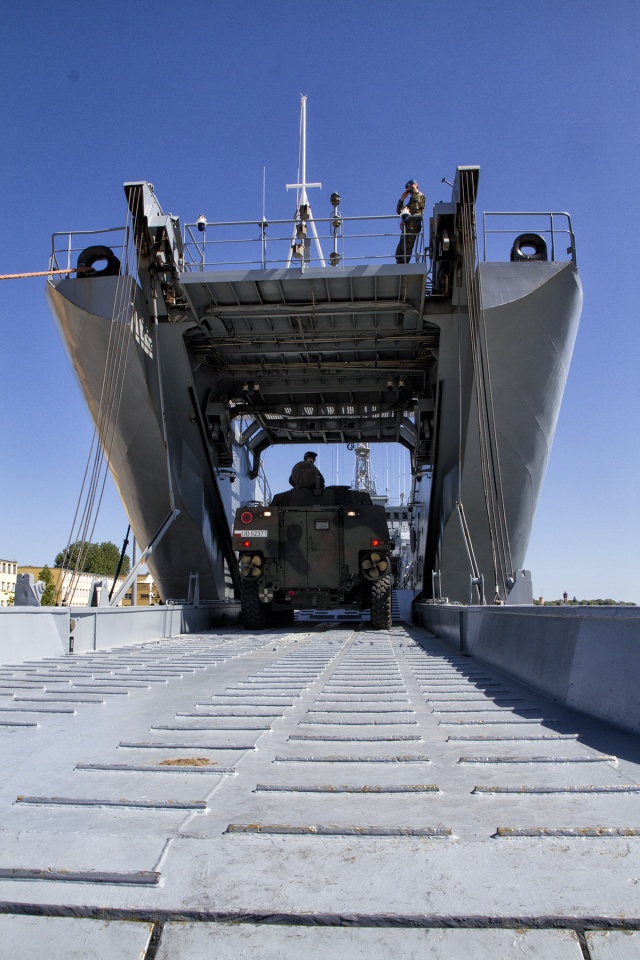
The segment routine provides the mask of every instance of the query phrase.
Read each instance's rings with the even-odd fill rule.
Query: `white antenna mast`
[[[302,268],[307,255],[307,224],[309,224],[315,242],[318,258],[322,266],[326,266],[311,209],[306,192],[308,188],[322,188],[322,183],[308,183],[306,176],[306,105],[307,97],[303,95],[301,99],[300,126],[300,167],[299,171],[300,183],[286,184],[286,190],[295,189],[299,191],[292,242],[286,265],[289,267],[294,256],[302,261]]]

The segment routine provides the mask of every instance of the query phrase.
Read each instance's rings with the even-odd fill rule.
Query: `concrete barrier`
[[[566,706],[610,722],[633,733],[640,733],[640,607],[462,607],[426,604],[417,604],[414,609],[416,621],[456,650],[495,667]]]

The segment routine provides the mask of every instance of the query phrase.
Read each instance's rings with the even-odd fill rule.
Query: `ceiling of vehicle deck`
[[[190,330],[185,338],[194,362],[196,380],[207,387],[209,399],[229,406],[234,416],[241,412],[257,417],[270,441],[397,440],[407,428],[406,411],[412,410],[417,397],[428,397],[438,343],[438,327],[424,321],[422,314],[426,288],[426,266],[422,264],[353,267],[345,270],[322,269],[192,273],[181,276],[184,291],[201,325]]]
[[[426,264],[361,266],[344,269],[320,268],[308,269],[303,272],[295,268],[262,271],[254,270],[228,272],[216,271],[183,273],[179,279],[194,309],[202,316],[210,307],[238,305],[291,304],[308,302],[313,299],[317,303],[370,300],[393,300],[402,301],[419,308],[424,299]]]

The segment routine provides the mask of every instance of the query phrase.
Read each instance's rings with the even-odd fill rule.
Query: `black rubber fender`
[[[77,263],[78,271],[77,277],[80,278],[111,276],[119,276],[121,264],[119,259],[109,247],[101,245],[96,245],[87,248],[79,254]],[[106,261],[105,267],[99,270],[94,270],[93,265],[100,261]]]
[[[511,253],[510,258],[512,262],[520,262],[524,261],[533,262],[544,262],[548,261],[547,245],[545,239],[538,234],[532,233],[526,233],[518,236],[515,240],[511,249]],[[533,248],[533,253],[528,253],[524,252],[523,248]]]

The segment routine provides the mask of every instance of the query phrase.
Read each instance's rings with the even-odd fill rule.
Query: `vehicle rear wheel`
[[[251,630],[265,628],[267,621],[267,613],[268,609],[267,604],[262,603],[259,598],[257,585],[253,582],[242,579],[241,582],[241,594],[240,598],[241,606],[241,621],[244,627]]]
[[[373,582],[371,589],[371,626],[373,630],[384,629],[390,629],[392,625],[392,591],[391,578],[387,576]]]

